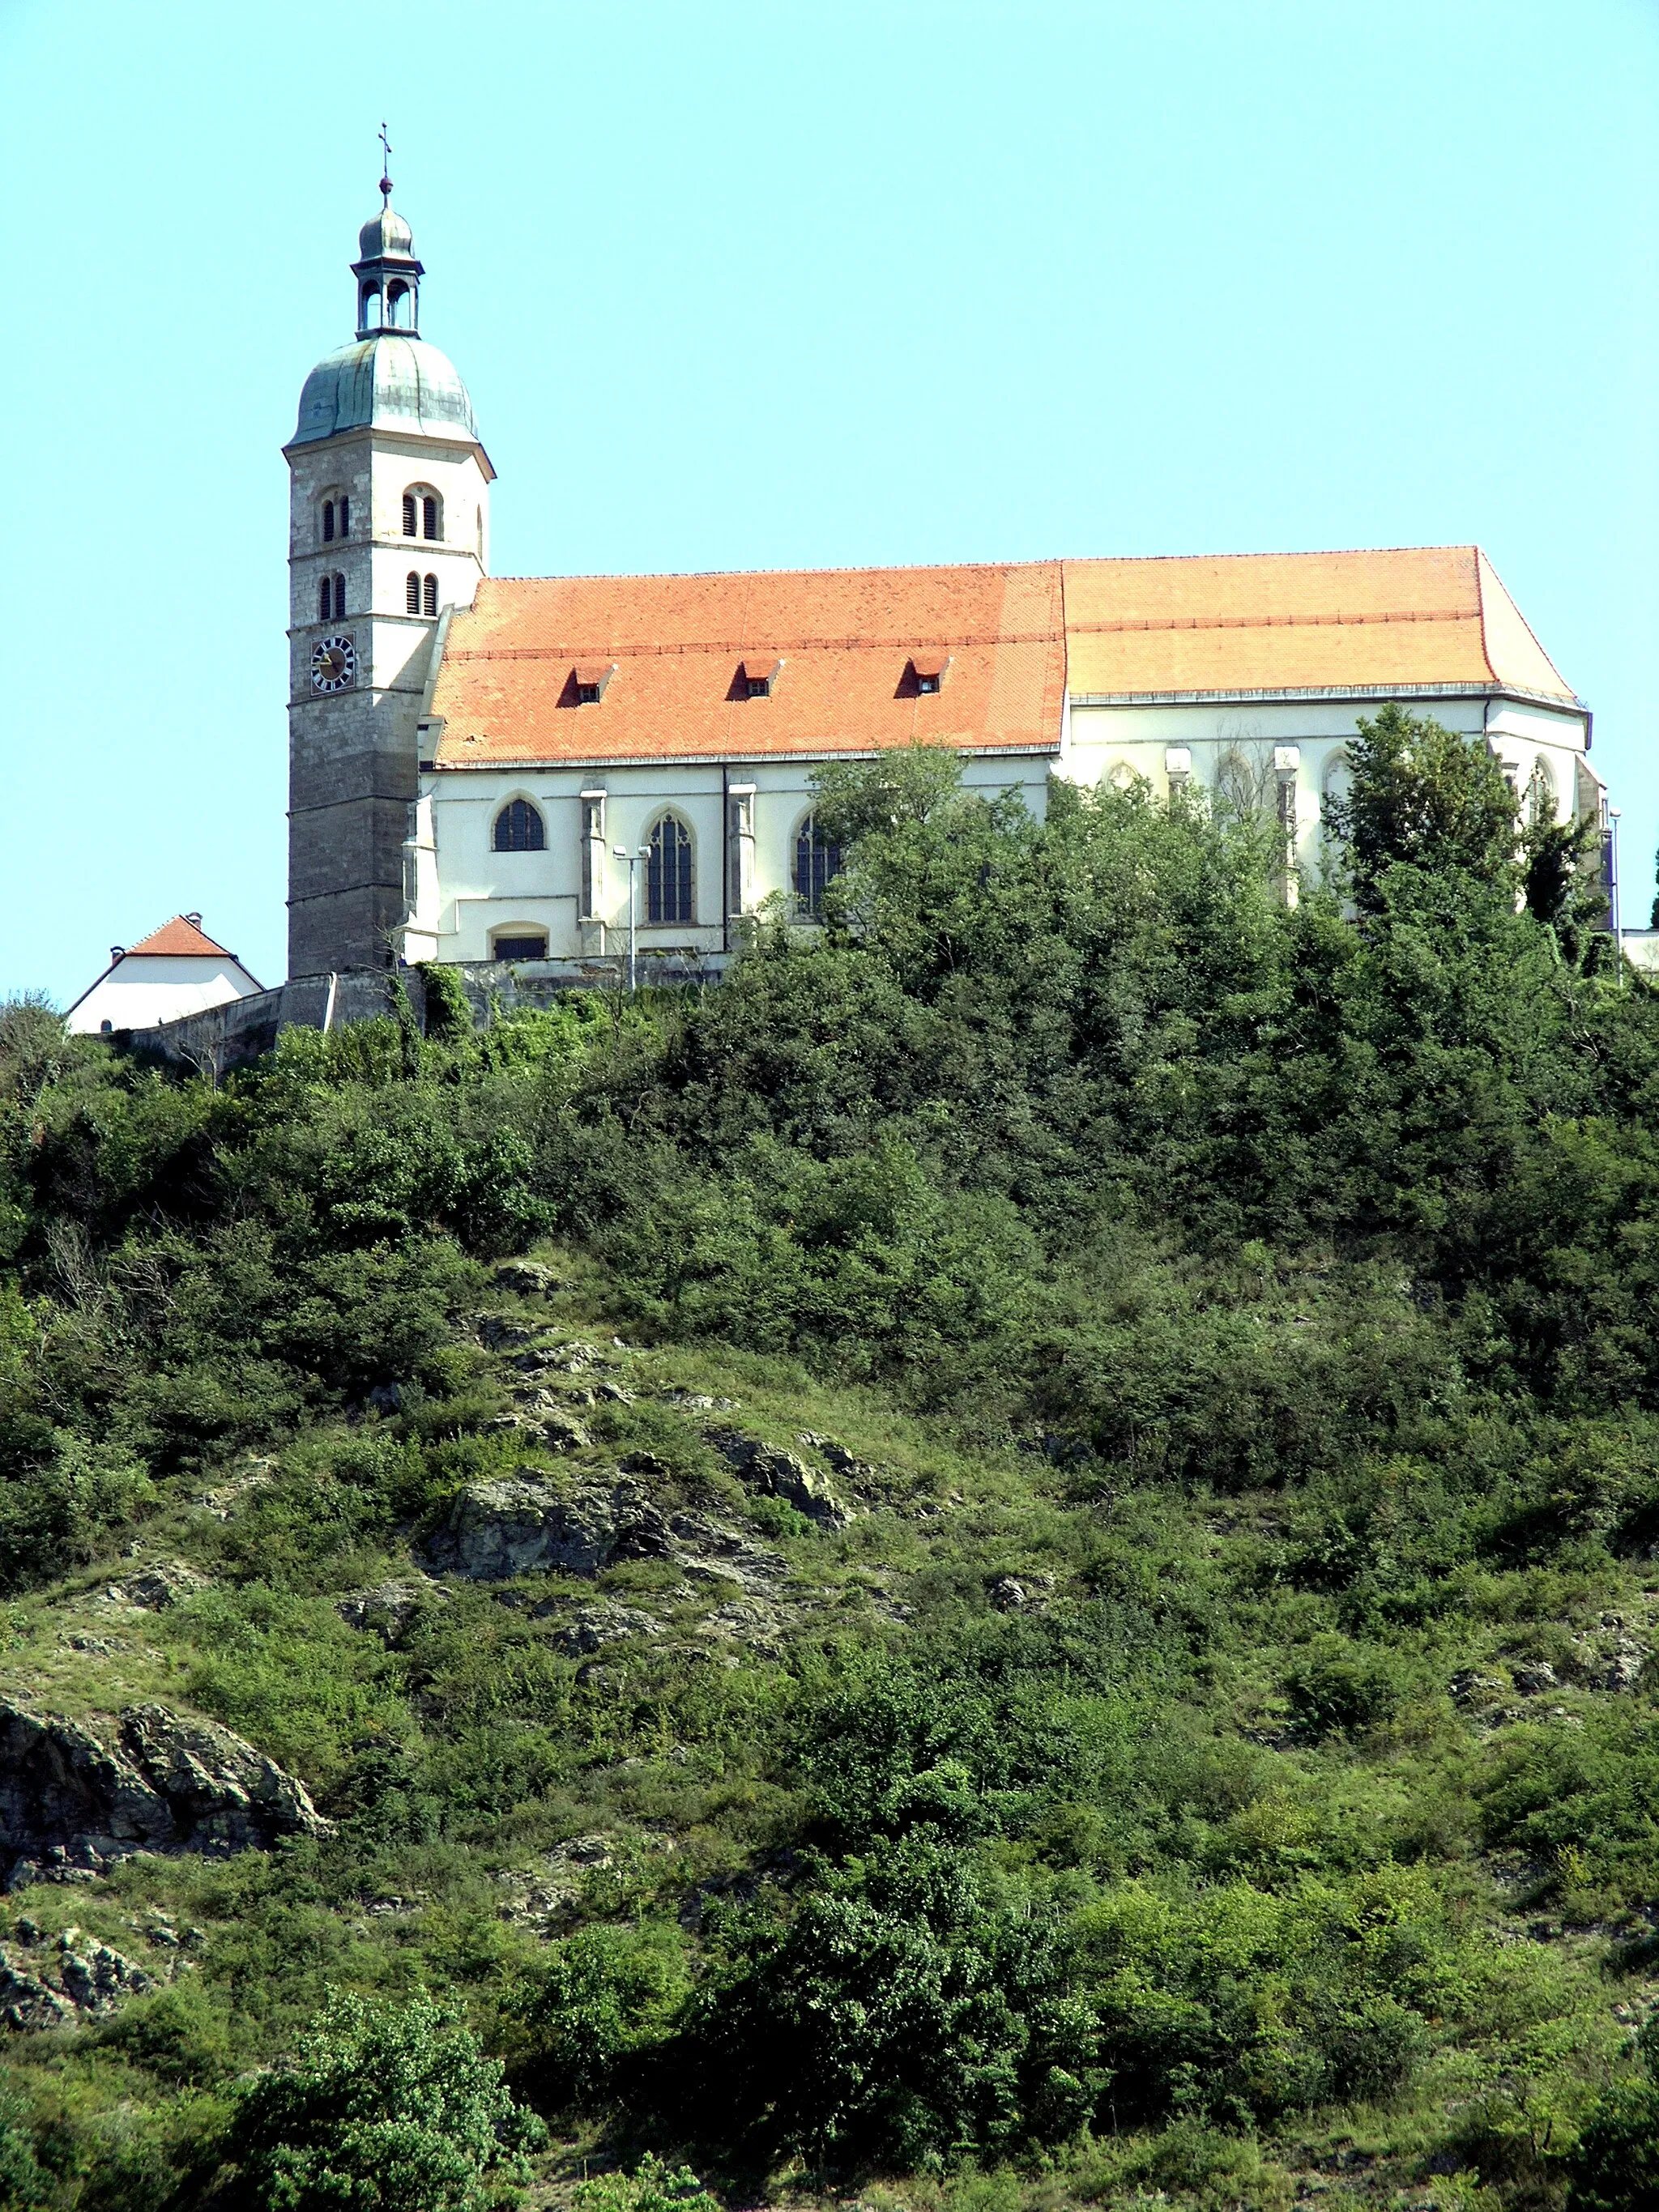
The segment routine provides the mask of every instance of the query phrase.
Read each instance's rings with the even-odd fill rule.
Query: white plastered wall
[[[629,870],[615,849],[638,854],[665,811],[675,813],[691,835],[693,921],[647,922],[644,862],[637,868],[638,944],[641,951],[720,951],[729,938],[725,874],[739,833],[726,834],[723,810],[739,794],[752,829],[740,911],[754,912],[777,894],[792,916],[793,840],[812,803],[811,780],[821,757],[725,763],[585,763],[553,768],[427,773],[406,860],[412,920],[404,934],[405,960],[487,961],[496,937],[546,932],[549,957],[568,958],[625,951],[629,927]],[[971,756],[963,762],[964,787],[992,795],[1012,788],[1041,817],[1053,753]],[[542,851],[497,853],[491,843],[496,816],[516,797],[532,801],[544,818],[546,842]],[[592,917],[581,913],[583,848],[591,805],[602,793],[604,878],[595,884]]]
[[[1328,794],[1342,781],[1347,747],[1361,719],[1372,718],[1385,702],[1369,698],[1322,701],[1282,699],[1234,702],[1071,703],[1061,773],[1085,787],[1142,776],[1157,794],[1166,797],[1179,777],[1184,755],[1192,787],[1215,791],[1230,759],[1237,761],[1266,793],[1285,748],[1295,748],[1296,847],[1302,867],[1316,874],[1322,860],[1321,821]],[[1560,820],[1573,812],[1586,732],[1584,714],[1485,694],[1401,701],[1409,712],[1428,715],[1463,736],[1484,737],[1522,797],[1528,792],[1535,765],[1542,762]]]
[[[112,1030],[147,1028],[256,994],[261,987],[239,964],[225,957],[202,955],[128,955],[117,962],[71,1009],[65,1024],[71,1033],[99,1035],[106,1024]]]

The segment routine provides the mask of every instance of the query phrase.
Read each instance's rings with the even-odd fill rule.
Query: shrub
[[[336,1994],[303,2035],[292,2065],[255,2080],[243,2093],[235,2142],[249,2202],[264,2212],[330,2212],[348,2204],[364,2212],[483,2212],[496,2196],[496,2184],[526,2179],[523,2155],[545,2140],[541,2123],[518,2106],[502,2086],[500,2063],[485,2057],[473,2035],[425,1997],[404,2005]]]

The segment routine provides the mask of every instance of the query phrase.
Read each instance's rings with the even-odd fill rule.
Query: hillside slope
[[[481,2089],[482,2164],[444,2182],[355,2183],[361,2203],[467,2206],[564,2195],[586,2167],[684,2157],[732,2201],[786,2193],[919,2205],[1637,2204],[1659,2141],[1639,2030],[1659,1996],[1659,1755],[1650,1651],[1659,1627],[1659,1348],[1653,1328],[1659,1000],[1603,970],[1565,840],[1531,839],[1520,867],[1482,757],[1384,723],[1358,775],[1350,919],[1327,896],[1278,905],[1257,828],[1114,794],[1030,823],[959,799],[939,762],[884,763],[825,790],[853,858],[823,938],[763,933],[732,983],[704,997],[567,1004],[471,1031],[434,981],[424,1038],[404,1015],[326,1039],[304,1035],[216,1090],[134,1066],[26,1006],[0,1015],[0,1570],[7,1605],[0,1670],[0,2004],[7,2021],[0,2202],[88,2207],[325,2203],[276,2061],[325,2047],[372,2104],[441,1998],[553,2129],[544,2148]],[[330,1990],[380,2002],[362,2035]],[[327,2155],[368,2157],[336,2112]]]

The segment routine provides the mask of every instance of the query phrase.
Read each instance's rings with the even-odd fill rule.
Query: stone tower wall
[[[418,782],[416,728],[429,672],[437,620],[406,611],[407,575],[436,577],[438,605],[470,605],[488,559],[488,468],[473,442],[375,427],[288,448],[291,472],[289,665],[289,976],[388,967],[404,906],[403,849]],[[349,636],[357,653],[354,684],[333,695],[319,695],[311,685],[312,654],[319,640]],[[434,491],[443,503],[441,538],[404,536],[402,500],[409,489]],[[349,537],[324,539],[323,502],[344,494],[351,501]],[[320,618],[319,588],[324,575],[345,578],[346,614]]]

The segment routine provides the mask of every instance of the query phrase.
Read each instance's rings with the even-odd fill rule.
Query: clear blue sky
[[[462,368],[495,467],[495,566],[531,574],[1481,541],[1564,672],[1596,710],[1595,759],[1627,813],[1627,920],[1644,921],[1659,814],[1655,735],[1659,7],[1651,0],[1316,0],[717,4],[215,4],[0,0],[6,514],[0,552],[10,686],[0,842],[0,985],[75,996],[119,942],[192,907],[269,981],[283,963],[286,439],[305,372],[350,333],[356,230],[377,205],[378,124],[390,121],[398,195],[428,268],[422,328]]]

